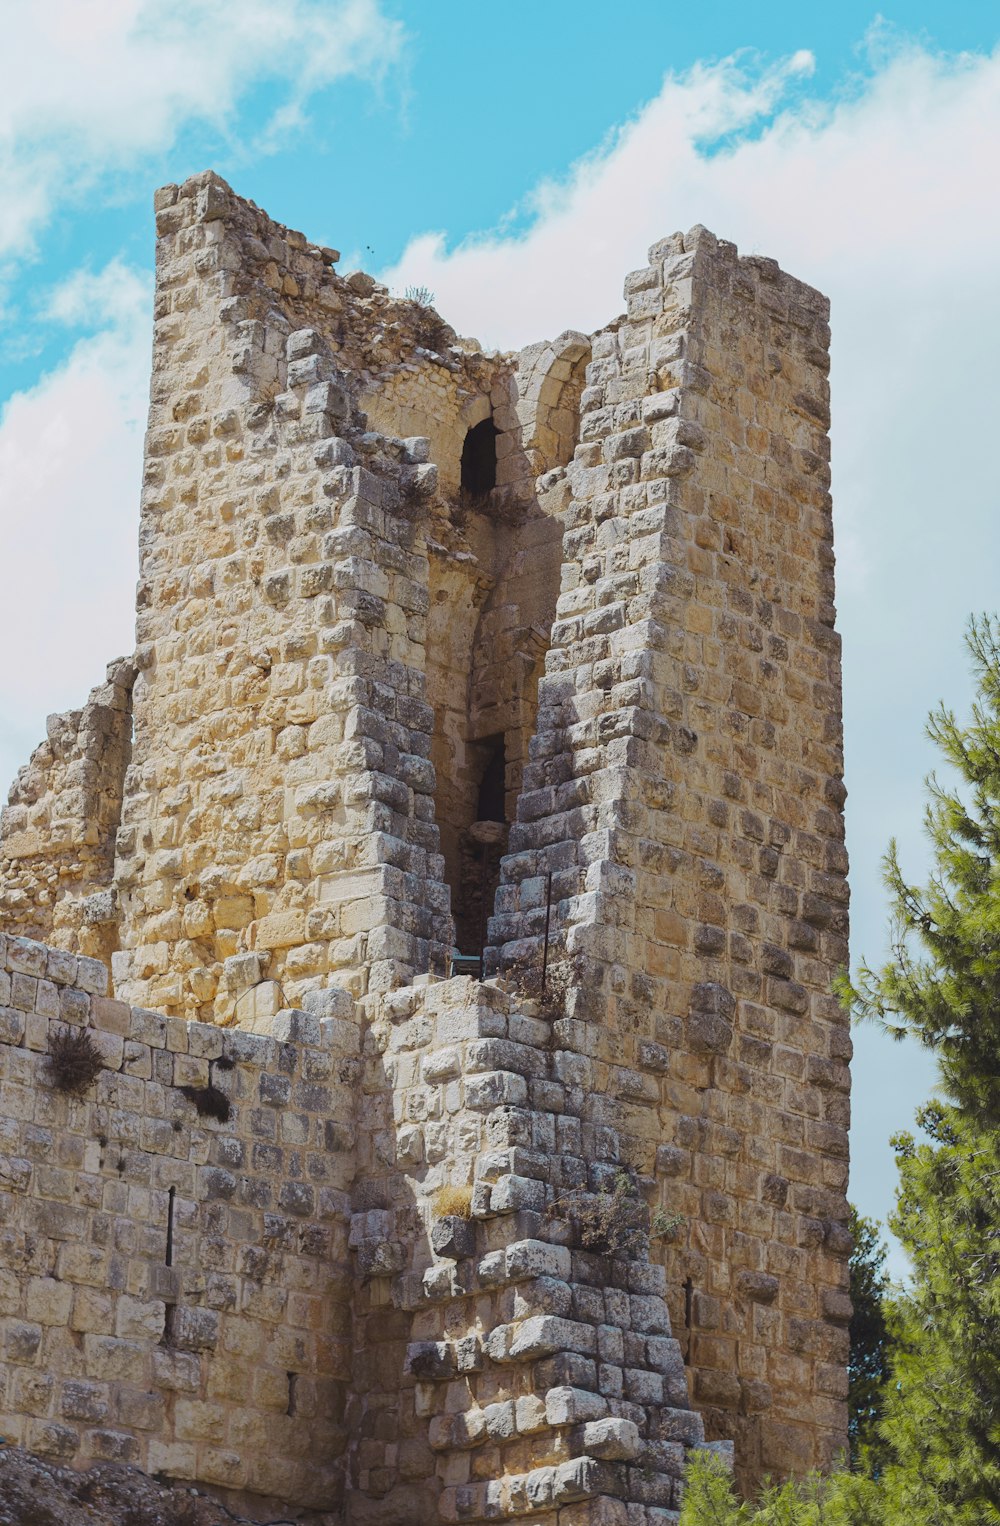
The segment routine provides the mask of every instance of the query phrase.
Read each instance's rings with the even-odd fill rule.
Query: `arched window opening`
[[[498,432],[491,417],[477,424],[468,431],[463,446],[461,461],[461,488],[472,497],[482,497],[496,486],[497,470],[496,439]]]

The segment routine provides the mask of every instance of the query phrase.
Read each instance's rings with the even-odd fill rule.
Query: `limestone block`
[[[499,1106],[523,1106],[527,1100],[528,1094],[527,1082],[524,1077],[508,1071],[492,1071],[468,1077],[465,1084],[465,1105],[477,1111],[486,1111]]]
[[[28,1320],[43,1325],[66,1325],[69,1320],[73,1297],[73,1287],[50,1278],[31,1278],[27,1283],[25,1308]]]
[[[516,1281],[539,1277],[552,1277],[567,1281],[571,1274],[571,1253],[566,1246],[549,1244],[538,1239],[513,1242],[505,1251],[505,1271],[508,1279]]]
[[[634,1421],[608,1417],[584,1423],[579,1439],[580,1448],[589,1456],[605,1460],[630,1460],[638,1456],[641,1445],[639,1431]]]
[[[526,1210],[538,1212],[544,1208],[546,1199],[545,1183],[527,1177],[512,1175],[507,1175],[500,1178],[492,1187],[490,1194],[490,1211],[495,1214]]]
[[[476,1243],[475,1225],[472,1221],[452,1215],[448,1215],[436,1220],[431,1227],[431,1244],[438,1255],[456,1260],[474,1255]]]
[[[451,1345],[443,1342],[421,1342],[407,1346],[406,1359],[406,1370],[421,1381],[442,1381],[453,1377],[457,1370],[455,1354]]]
[[[560,1350],[592,1354],[596,1349],[596,1335],[592,1328],[566,1319],[545,1315],[530,1317],[516,1328],[509,1350],[509,1360],[521,1360],[547,1355]]]

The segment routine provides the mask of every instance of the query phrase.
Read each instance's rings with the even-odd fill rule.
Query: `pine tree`
[[[883,1495],[878,1485],[867,1479],[842,1471],[825,1478],[813,1473],[803,1479],[782,1484],[765,1484],[755,1502],[740,1501],[734,1492],[730,1473],[719,1457],[705,1452],[692,1454],[685,1473],[685,1488],[679,1526],[904,1526],[904,1519],[884,1514]],[[905,1526],[915,1526],[914,1522],[906,1521]]]
[[[931,717],[927,732],[958,776],[950,789],[931,777],[926,821],[934,869],[924,889],[905,881],[893,843],[884,865],[893,908],[891,960],[878,972],[863,965],[855,987],[843,986],[859,1016],[877,1019],[893,1036],[913,1035],[937,1056],[942,1097],[917,1115],[925,1139],[902,1135],[894,1140],[900,1172],[897,1212],[890,1222],[913,1261],[913,1285],[891,1315],[894,1350],[881,1430],[894,1458],[883,1474],[889,1519],[938,1526],[981,1526],[1000,1521],[1000,1160],[1000,621],[986,617],[971,622],[967,639],[979,690],[969,724],[962,726],[943,705]]]
[[[887,1324],[887,1303],[889,1296],[889,1281],[884,1265],[888,1252],[879,1235],[880,1226],[862,1215],[852,1206],[850,1224],[854,1245],[850,1263],[850,1292],[853,1308],[850,1329],[848,1424],[851,1465],[856,1468],[863,1466],[877,1472],[881,1471],[883,1447],[878,1429],[883,1407],[883,1387],[888,1374],[890,1345]]]

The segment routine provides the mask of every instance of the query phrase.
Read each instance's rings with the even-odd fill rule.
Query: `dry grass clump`
[[[640,1195],[634,1178],[626,1168],[617,1173],[612,1187],[604,1186],[595,1194],[581,1193],[558,1199],[549,1210],[551,1216],[569,1223],[581,1248],[594,1254],[631,1260],[642,1259],[647,1254],[650,1241],[661,1239],[669,1241],[677,1237],[685,1222],[684,1217],[658,1209],[652,1214]]]
[[[462,1186],[447,1184],[437,1190],[433,1199],[433,1205],[436,1215],[443,1218],[448,1216],[470,1219],[472,1214],[472,1187],[468,1185]]]
[[[54,1033],[50,1039],[48,1055],[48,1069],[56,1089],[69,1094],[81,1094],[94,1082],[104,1066],[100,1052],[88,1030],[80,1028],[68,1028]]]

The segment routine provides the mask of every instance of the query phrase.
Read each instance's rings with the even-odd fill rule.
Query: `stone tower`
[[[627,311],[594,336],[571,331],[512,355],[484,354],[420,301],[398,299],[205,175],[159,192],[154,358],[142,506],[136,646],[78,711],[57,718],[12,789],[0,846],[0,1058],[9,1167],[0,1251],[0,1429],[28,1446],[78,1463],[109,1456],[209,1485],[250,1510],[295,1503],[372,1525],[523,1517],[548,1526],[661,1526],[675,1517],[685,1447],[733,1441],[740,1482],[829,1463],[846,1441],[848,1031],[830,982],[847,957],[839,641],[834,631],[826,300],[761,257],[745,258],[701,228],[663,240],[625,284]],[[87,1031],[103,1063],[89,1090],[61,1092],[48,1057],[54,1038]]]

